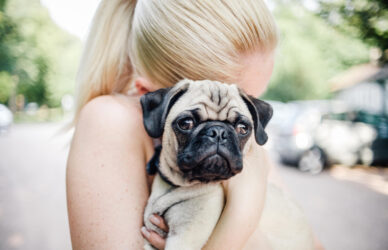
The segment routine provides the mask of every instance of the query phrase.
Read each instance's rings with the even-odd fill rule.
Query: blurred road
[[[61,128],[62,124],[34,124],[30,125],[14,125],[8,134],[0,134],[0,249],[13,249],[54,250],[71,249],[68,227],[65,194],[65,168],[69,136],[56,136],[57,131]]]
[[[327,171],[317,175],[311,175],[306,173],[302,173],[294,167],[280,166],[278,171],[290,193],[303,209],[311,225],[316,236],[328,250],[388,250],[388,195],[377,192],[365,185],[355,182],[340,180],[335,178]]]
[[[38,125],[15,125],[9,133],[0,135],[0,249],[21,249],[54,250],[71,249],[69,235],[66,211],[65,190],[65,165],[68,145],[70,141],[69,135],[55,135],[62,124],[40,124]],[[280,166],[278,170],[290,192],[304,210],[317,236],[328,250],[388,250],[388,196],[378,192],[363,184],[336,179],[330,173],[326,172],[316,176],[301,173],[293,168]]]

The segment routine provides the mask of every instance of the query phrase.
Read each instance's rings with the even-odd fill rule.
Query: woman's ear
[[[157,88],[157,86],[147,79],[143,77],[137,77],[134,82],[134,84],[138,94],[141,95],[145,94],[149,92],[155,91]]]

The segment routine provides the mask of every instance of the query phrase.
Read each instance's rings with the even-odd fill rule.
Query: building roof
[[[359,83],[364,82],[371,82],[376,81],[382,79],[388,79],[388,65],[382,67],[370,63],[368,64],[363,64],[355,66],[329,80],[330,88],[332,92],[338,91],[352,86]]]

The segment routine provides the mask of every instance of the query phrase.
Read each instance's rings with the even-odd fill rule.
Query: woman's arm
[[[136,108],[122,102],[117,97],[105,96],[94,99],[83,108],[73,139],[67,165],[67,196],[69,220],[73,249],[141,249],[143,245],[143,239],[139,230],[142,225],[143,210],[149,193],[145,168],[144,138],[145,132],[143,128],[141,114]]]
[[[211,236],[204,249],[218,249],[222,246],[228,246],[227,249],[243,249],[251,236],[257,230],[264,205],[269,165],[268,159],[264,150],[254,143],[244,159],[244,168],[242,172],[224,183],[226,194],[226,202],[224,210]]]

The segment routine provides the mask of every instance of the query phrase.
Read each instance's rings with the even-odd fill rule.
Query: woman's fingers
[[[151,215],[149,219],[152,224],[153,224],[162,230],[166,232],[170,231],[169,230],[169,229],[163,218],[161,216],[154,214],[152,215]]]
[[[165,239],[155,232],[151,231],[148,231],[145,227],[141,227],[141,232],[143,236],[151,245],[160,250],[163,250],[165,247]]]
[[[165,248],[165,239],[162,237],[157,233],[153,231],[147,230],[146,227],[141,227],[141,232],[144,238],[152,245],[156,248],[161,250]],[[149,217],[149,221],[156,226],[165,232],[168,233],[169,228],[162,217],[155,214],[154,214]]]

